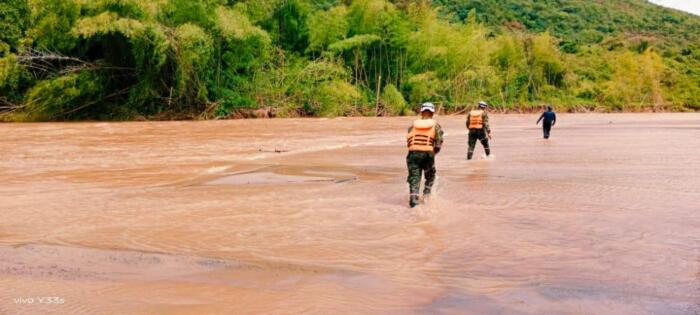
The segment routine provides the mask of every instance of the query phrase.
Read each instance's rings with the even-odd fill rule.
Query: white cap
[[[485,101],[481,101],[480,103],[479,101],[479,107],[483,107],[482,108],[488,107],[488,105]]]
[[[421,107],[420,112],[427,111],[431,111],[429,112],[435,113],[435,106],[433,103],[427,102],[425,103],[423,103]]]

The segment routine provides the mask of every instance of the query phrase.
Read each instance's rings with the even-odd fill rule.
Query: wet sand
[[[0,314],[250,314],[254,313],[457,314],[700,314],[700,114],[591,115],[562,115],[550,141],[543,140],[534,115],[493,116],[495,158],[466,162],[464,117],[439,117],[447,133],[445,148],[437,160],[439,178],[433,200],[417,209],[408,209],[404,134],[412,118],[363,118],[179,122],[0,124],[0,277]]]

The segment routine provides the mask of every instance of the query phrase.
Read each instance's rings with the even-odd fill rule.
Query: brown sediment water
[[[543,140],[534,115],[492,115],[494,158],[466,162],[464,117],[438,117],[447,133],[445,147],[437,159],[438,175],[436,191],[430,203],[413,210],[407,207],[405,132],[412,118],[363,118],[174,122],[0,124],[0,314],[299,314],[700,314],[700,114],[593,114],[589,115],[562,115],[550,141]]]

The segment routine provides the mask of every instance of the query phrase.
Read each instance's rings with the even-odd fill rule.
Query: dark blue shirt
[[[552,125],[556,123],[556,114],[552,111],[547,111],[542,114],[538,121],[538,123],[542,120],[544,120],[544,124],[548,125]]]

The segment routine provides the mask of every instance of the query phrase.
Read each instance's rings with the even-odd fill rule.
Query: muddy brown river
[[[444,150],[437,159],[438,177],[435,195],[429,204],[410,210],[407,205],[405,132],[412,118],[364,118],[173,122],[0,124],[0,314],[578,314],[700,314],[700,114],[593,114],[589,115],[562,115],[550,141],[543,140],[534,115],[492,115],[494,158],[485,159],[479,144],[476,161],[466,161],[464,117],[437,117],[447,132]]]

